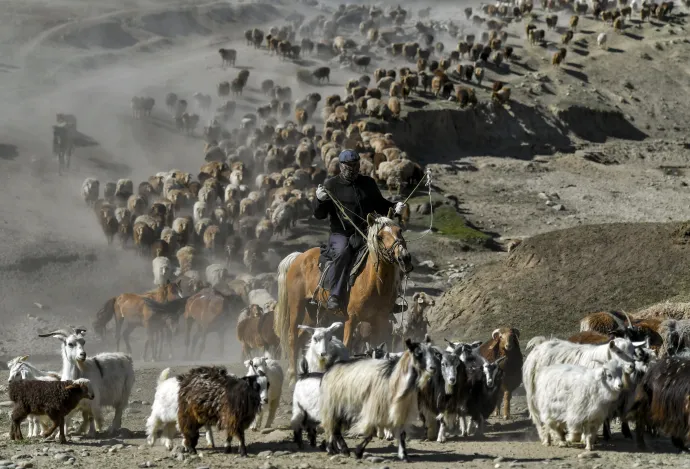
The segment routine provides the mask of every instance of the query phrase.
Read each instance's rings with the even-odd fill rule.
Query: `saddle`
[[[362,239],[350,237],[350,246],[356,250],[354,260],[349,274],[348,285],[349,290],[354,284],[358,276],[362,271],[368,257],[368,248],[366,243]],[[318,264],[321,274],[321,279],[319,283],[319,287],[323,288],[323,282],[326,276],[328,269],[332,266],[333,258],[331,250],[328,244],[325,243],[320,245],[320,254]]]

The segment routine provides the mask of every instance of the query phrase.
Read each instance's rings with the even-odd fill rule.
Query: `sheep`
[[[11,415],[12,422],[9,437],[13,440],[23,440],[20,424],[28,415],[47,415],[53,423],[53,427],[44,433],[43,437],[50,437],[59,427],[59,441],[62,445],[67,443],[65,429],[65,420],[68,414],[84,399],[90,400],[94,399],[94,392],[88,379],[81,379],[58,381],[24,380],[10,382],[8,388],[8,395],[14,405]]]
[[[82,185],[81,193],[83,198],[85,202],[88,206],[93,207],[95,203],[99,196],[99,191],[100,183],[97,179],[91,178],[86,178]]]
[[[337,444],[342,454],[349,455],[349,450],[342,434],[342,424],[351,421],[350,433],[354,435],[364,435],[364,440],[355,449],[355,457],[361,460],[365,448],[380,427],[389,429],[398,439],[398,458],[408,463],[405,426],[410,416],[416,415],[418,391],[430,378],[436,372],[432,349],[428,344],[415,343],[407,338],[406,343],[407,349],[398,361],[369,359],[355,361],[336,363],[324,374],[321,384],[321,422],[325,432],[328,454],[334,454]]]
[[[319,67],[312,72],[312,76],[319,82],[321,82],[324,80],[330,82],[330,68],[328,67]]]
[[[501,362],[501,369],[503,373],[503,377],[501,385],[503,405],[503,419],[510,419],[510,402],[513,391],[518,388],[522,381],[522,373],[523,357],[521,352],[519,343],[520,331],[516,328],[499,328],[492,331],[492,339],[482,344],[479,348],[479,354],[488,361],[496,363],[500,358],[505,357],[505,361]],[[497,414],[500,412],[500,404],[496,410]],[[501,399],[497,402],[500,403]]]
[[[558,339],[547,340],[543,337],[539,336],[530,340],[527,345],[527,350],[533,349],[524,362],[522,374],[523,384],[525,388],[530,414],[535,413],[534,402],[531,398],[536,392],[536,380],[544,367],[555,364],[569,364],[589,367],[593,367],[598,362],[616,360],[622,364],[632,364],[635,356],[635,348],[644,345],[645,343],[633,343],[628,339],[616,338],[603,345],[575,344]]]
[[[560,48],[558,51],[553,54],[552,61],[552,65],[559,66],[565,58],[567,51],[565,48]]]
[[[222,283],[225,280],[230,278],[227,268],[221,264],[211,264],[206,267],[205,274],[206,280],[212,287],[216,287]]]
[[[565,445],[565,434],[567,430],[569,441],[579,441],[579,435],[583,435],[586,445],[586,450],[591,451],[596,438],[596,432],[607,416],[612,405],[618,398],[623,388],[623,377],[624,367],[632,368],[632,364],[622,365],[620,361],[613,359],[592,368],[569,364],[558,364],[545,367],[539,371],[536,380],[536,394],[527,396],[531,418],[536,426],[543,445],[550,445],[553,434],[557,435],[560,445]]]
[[[146,426],[147,444],[152,447],[158,439],[162,439],[167,450],[173,450],[173,441],[177,429],[179,382],[176,377],[170,377],[171,368],[166,368],[161,373],[158,378],[154,400],[151,407],[151,413],[146,422]],[[206,424],[206,439],[209,447],[214,447],[213,435],[211,426]]]
[[[240,378],[230,375],[224,367],[197,367],[177,377],[180,387],[178,405],[178,421],[180,430],[184,437],[184,449],[195,455],[199,434],[199,427],[218,423],[227,433],[225,452],[230,453],[232,437],[239,438],[239,454],[243,457],[247,456],[244,433],[255,418],[260,406],[267,403],[269,384],[265,375],[259,370],[258,375]]]
[[[270,358],[262,357],[256,357],[244,362],[245,367],[248,369],[247,376],[258,375],[261,371],[266,377],[270,386],[268,392],[268,413],[265,428],[271,428],[278,407],[280,403],[284,376],[283,370],[278,362]],[[263,416],[263,406],[262,406],[250,428],[253,430],[260,430]]]
[[[344,360],[349,359],[349,351],[341,341],[333,336],[334,331],[343,327],[343,322],[335,322],[326,328],[320,327],[311,327],[303,325],[298,325],[298,328],[311,334],[311,336],[304,355],[307,361],[309,369],[314,372],[323,372],[328,361],[332,356]]]
[[[166,257],[160,257],[160,256],[153,259],[152,263],[154,279],[154,284],[159,287],[167,284],[171,282],[173,278],[173,267],[171,261]]]
[[[8,382],[19,380],[29,380],[60,381],[60,374],[53,372],[44,372],[40,370],[27,361],[28,356],[19,356],[7,362],[9,371]],[[28,417],[29,428],[28,433],[28,437],[39,437],[41,427],[44,431],[49,428],[50,422],[48,418],[30,414]]]
[[[230,49],[220,48],[218,51],[221,57],[223,66],[229,65],[234,67],[236,62],[237,52],[235,49]]]
[[[290,425],[293,431],[293,439],[299,449],[303,449],[302,431],[307,431],[310,446],[315,447],[316,445],[317,428],[321,420],[320,410],[321,394],[321,381],[324,373],[319,373],[309,372],[307,360],[302,358],[299,366],[299,370],[293,392],[292,409],[292,414]]]
[[[633,405],[636,415],[636,442],[638,449],[642,450],[646,449],[644,438],[645,427],[655,428],[671,437],[672,444],[682,452],[688,451],[685,444],[689,432],[690,410],[687,404],[690,398],[690,361],[685,357],[666,357],[651,365],[636,389],[635,400]]]
[[[80,430],[83,434],[88,424],[90,437],[94,437],[96,431],[101,429],[103,422],[102,407],[114,407],[115,414],[107,433],[113,434],[120,428],[123,412],[127,406],[135,378],[132,359],[130,355],[114,352],[98,354],[88,358],[85,349],[84,329],[73,329],[72,333],[62,330],[58,330],[42,334],[38,337],[54,337],[62,342],[62,366],[61,377],[62,381],[84,378],[90,380],[94,396],[89,402],[84,402],[77,407],[82,413],[84,419]]]
[[[607,36],[606,33],[602,32],[597,37],[597,43],[599,47],[604,48],[605,48],[607,40]]]

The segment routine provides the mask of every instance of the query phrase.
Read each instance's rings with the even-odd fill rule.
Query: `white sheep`
[[[154,399],[151,410],[151,413],[146,422],[146,426],[147,444],[152,447],[158,439],[162,439],[167,450],[173,450],[173,441],[177,431],[179,382],[177,377],[170,377],[171,368],[166,368],[160,374],[158,380]],[[214,447],[213,435],[211,426],[206,424],[206,439],[209,447]]]
[[[265,428],[270,428],[273,422],[280,400],[284,378],[284,373],[278,361],[264,357],[256,357],[244,362],[245,367],[248,369],[247,376],[251,376],[258,375],[260,371],[264,373],[267,378],[269,383],[268,396],[268,413]],[[263,417],[263,405],[252,424],[251,429],[256,430],[260,429]]]
[[[306,358],[309,370],[313,372],[324,372],[328,363],[337,360],[345,360],[349,359],[349,351],[341,341],[333,336],[333,332],[343,326],[343,322],[336,322],[327,328],[317,327],[311,327],[303,325],[298,325],[299,329],[307,331],[311,334],[304,356]]]
[[[540,370],[536,380],[536,393],[529,397],[530,414],[536,426],[543,444],[550,445],[552,435],[557,435],[560,445],[565,445],[565,435],[567,431],[569,441],[579,441],[581,434],[585,441],[587,450],[591,450],[596,438],[597,431],[608,415],[612,406],[617,400],[623,388],[623,378],[624,366],[632,370],[633,364],[622,365],[618,360],[610,360],[604,364],[600,364],[594,368],[565,364],[547,366]]]
[[[299,370],[293,393],[292,408],[292,415],[290,425],[293,430],[294,440],[300,450],[303,448],[302,437],[302,431],[307,431],[310,446],[315,447],[316,443],[317,428],[320,423],[321,418],[320,413],[321,390],[320,389],[323,373],[310,373],[306,359],[302,358],[300,362]]]
[[[82,185],[81,192],[82,196],[84,200],[87,205],[91,205],[98,199],[99,195],[100,183],[97,179],[91,178],[86,178]]]
[[[221,282],[229,277],[229,274],[226,267],[221,264],[212,264],[207,267],[205,273],[206,277],[206,281],[213,287],[218,286]]]
[[[599,34],[597,38],[597,43],[599,47],[604,48],[607,42],[607,37],[606,33],[603,32]]]
[[[73,329],[72,334],[64,330],[59,330],[39,335],[39,337],[55,337],[61,341],[62,368],[61,377],[62,381],[83,378],[90,380],[93,390],[94,396],[93,400],[82,400],[76,410],[82,411],[83,421],[79,432],[83,433],[89,426],[88,435],[93,438],[97,431],[101,430],[103,424],[102,407],[114,407],[115,413],[113,420],[108,430],[111,435],[121,428],[122,412],[126,409],[135,378],[133,364],[131,356],[126,354],[117,352],[103,353],[88,358],[84,348],[85,343],[84,334],[86,329]]]
[[[163,286],[171,282],[173,278],[174,271],[173,266],[170,260],[167,257],[159,256],[152,260],[152,265],[154,280],[154,284],[157,286]]]
[[[193,220],[195,225],[203,218],[207,217],[208,213],[208,207],[206,202],[200,201],[194,202],[193,211]]]
[[[28,355],[17,357],[7,362],[9,373],[8,382],[19,380],[33,380],[56,381],[60,381],[60,374],[53,372],[45,372],[37,368],[27,361]],[[27,419],[29,427],[28,433],[28,437],[37,437],[41,434],[41,430],[45,431],[50,428],[52,422],[49,417],[30,414]]]
[[[265,309],[266,304],[272,303],[276,301],[274,297],[265,289],[253,289],[248,294],[248,302],[250,305],[254,304],[259,306]]]

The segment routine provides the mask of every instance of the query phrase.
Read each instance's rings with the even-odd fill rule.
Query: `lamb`
[[[331,357],[334,357],[341,360],[349,360],[349,351],[341,341],[333,336],[333,332],[343,326],[343,322],[335,322],[326,328],[318,327],[311,327],[303,325],[298,325],[298,329],[303,330],[311,334],[305,355],[309,369],[314,372],[324,372],[326,365]]]
[[[299,449],[303,449],[302,431],[307,431],[310,446],[315,447],[316,445],[317,428],[321,421],[321,384],[323,373],[310,373],[306,359],[302,358],[300,362],[298,374],[293,393],[292,408],[292,415],[290,425],[293,430],[293,438]]]
[[[542,443],[547,446],[551,444],[552,434],[558,435],[559,445],[565,445],[565,434],[567,430],[569,441],[578,441],[580,433],[584,438],[587,450],[591,451],[596,438],[596,432],[608,415],[612,405],[618,398],[623,388],[623,366],[620,361],[614,359],[593,368],[569,364],[560,364],[543,367],[539,372],[536,379],[536,393],[528,396],[528,402],[531,417],[537,428]],[[633,364],[628,364],[629,369]]]
[[[261,372],[265,375],[270,386],[268,392],[268,413],[265,428],[271,428],[281,398],[284,375],[283,370],[278,362],[270,358],[262,357],[258,357],[245,361],[244,364],[248,369],[247,376],[252,376],[257,375]],[[263,406],[262,406],[250,428],[253,430],[260,430],[263,416]]]
[[[28,380],[10,382],[8,389],[9,398],[14,404],[11,416],[12,423],[9,437],[13,440],[23,440],[20,424],[28,415],[46,415],[53,421],[53,427],[43,434],[49,438],[59,427],[59,440],[61,444],[67,443],[65,429],[65,417],[84,399],[94,400],[94,393],[88,379],[83,379],[56,381]]]
[[[230,453],[232,437],[237,437],[240,443],[239,452],[242,457],[247,456],[244,433],[255,418],[261,405],[268,403],[268,390],[270,386],[266,377],[260,370],[257,375],[240,378],[230,375],[224,367],[200,367],[192,369],[186,373],[177,377],[180,387],[178,405],[178,420],[180,429],[184,437],[184,448],[192,454],[196,454],[196,446],[199,436],[199,427],[218,423],[227,433],[225,448],[226,453]]]
[[[54,337],[62,341],[62,366],[61,377],[62,381],[85,378],[91,382],[94,397],[91,401],[81,403],[78,408],[82,413],[84,419],[80,430],[83,434],[88,424],[90,437],[94,437],[96,431],[101,429],[103,422],[102,407],[114,407],[115,413],[113,420],[108,430],[111,434],[117,431],[121,426],[122,414],[128,404],[129,397],[135,380],[133,365],[131,356],[123,353],[101,353],[93,357],[87,357],[85,350],[84,329],[73,329],[72,334],[62,329],[43,334],[38,337]]]
[[[60,374],[53,372],[44,372],[40,370],[27,361],[28,356],[19,356],[7,362],[9,373],[8,382],[19,380],[29,380],[60,381]],[[50,420],[46,417],[42,417],[31,414],[28,417],[29,428],[28,433],[28,437],[39,437],[41,427],[44,431],[49,428]]]
[[[83,181],[81,192],[85,202],[88,206],[92,207],[98,199],[99,195],[100,182],[96,179],[92,178],[87,178]]]
[[[179,382],[176,377],[170,377],[171,368],[166,368],[161,373],[158,378],[154,400],[151,409],[151,413],[146,422],[146,426],[147,444],[152,447],[158,439],[162,439],[167,450],[173,450],[173,440],[177,430],[178,406]],[[211,426],[206,424],[206,439],[209,447],[214,447],[213,435]]]
[[[404,429],[410,417],[416,415],[418,392],[436,370],[434,362],[432,348],[426,344],[415,343],[407,339],[405,344],[407,349],[398,361],[368,359],[336,363],[324,374],[321,384],[321,420],[328,443],[327,450],[329,454],[334,454],[337,445],[341,454],[349,455],[349,450],[342,434],[342,427],[345,422],[352,422],[350,433],[364,435],[364,440],[355,449],[356,458],[361,460],[365,448],[379,428],[389,429],[398,439],[398,457],[405,462],[409,461],[406,448],[406,433]]]
[[[519,330],[515,328],[499,328],[493,331],[491,340],[484,343],[479,347],[479,352],[488,362],[500,363],[503,376],[501,383],[503,406],[503,419],[510,419],[510,404],[512,393],[522,382],[522,373],[523,357],[520,348],[519,340],[520,334]],[[507,359],[502,362],[497,362],[502,357]],[[500,409],[500,404],[496,410],[498,415]]]
[[[163,286],[171,282],[173,278],[173,267],[171,261],[166,257],[159,257],[154,258],[152,262],[154,279],[154,284],[159,287]]]

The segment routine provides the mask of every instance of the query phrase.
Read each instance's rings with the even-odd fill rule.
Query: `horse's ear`
[[[376,220],[376,218],[372,215],[374,214],[369,213],[367,217],[367,223],[369,227],[373,226]]]
[[[387,216],[387,218],[392,219],[394,218],[395,213],[393,209],[394,208],[389,208]]]

